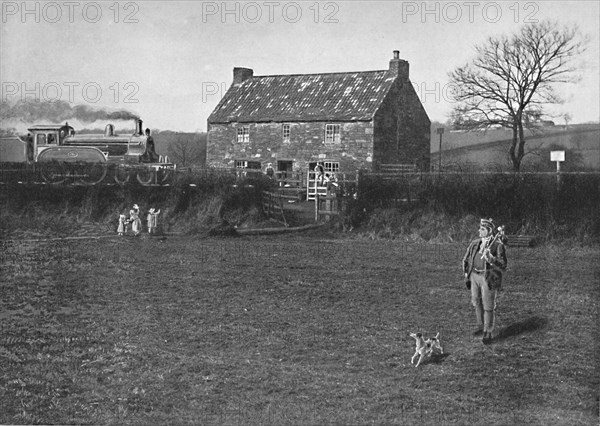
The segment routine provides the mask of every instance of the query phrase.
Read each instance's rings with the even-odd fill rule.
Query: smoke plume
[[[100,120],[129,120],[139,118],[136,114],[126,110],[108,111],[110,110],[92,108],[86,105],[77,105],[73,106],[65,101],[58,100],[54,102],[40,101],[20,101],[13,104],[6,102],[0,103],[0,119],[3,121],[18,121],[33,124],[41,121],[53,123],[59,123],[69,119],[75,119],[82,122],[91,123]]]

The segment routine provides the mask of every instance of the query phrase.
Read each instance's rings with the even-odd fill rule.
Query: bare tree
[[[568,128],[569,123],[572,119],[572,115],[569,113],[564,113],[562,116],[563,119],[565,123],[565,128]]]
[[[205,150],[206,144],[205,142],[206,134],[196,134],[192,135],[188,134],[175,134],[174,139],[168,146],[168,153],[172,161],[183,167],[194,165],[204,165],[206,154]],[[204,144],[202,139],[204,136]]]
[[[467,129],[481,129],[500,126],[512,129],[512,142],[509,152],[514,172],[519,171],[522,158],[525,154],[525,141],[524,128],[537,122],[544,116],[544,105],[562,102],[553,87],[558,83],[576,82],[578,78],[573,59],[584,50],[587,40],[581,37],[576,27],[561,27],[555,22],[544,21],[522,27],[518,32],[509,36],[491,37],[482,45],[476,47],[476,55],[472,62],[457,68],[449,74],[452,85],[456,88],[452,95],[456,105],[453,109],[451,117],[456,127]]]

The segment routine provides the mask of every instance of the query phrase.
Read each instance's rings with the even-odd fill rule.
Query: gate
[[[285,217],[283,205],[283,198],[282,194],[265,191],[263,191],[262,196],[262,208],[264,213],[270,218],[272,218],[285,225],[286,227],[289,226]]]

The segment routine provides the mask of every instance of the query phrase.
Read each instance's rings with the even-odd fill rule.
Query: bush
[[[102,185],[92,186],[44,185],[7,185],[4,190],[7,191],[0,218],[0,225],[4,232],[16,227],[23,227],[23,218],[30,230],[41,230],[61,235],[68,234],[86,222],[94,222],[116,227],[119,213],[128,214],[134,203],[141,207],[141,219],[145,223],[145,214],[150,207],[161,210],[160,221],[164,229],[187,232],[200,232],[203,226],[211,227],[216,223],[231,220],[239,221],[250,210],[254,216],[260,211],[262,191],[268,189],[273,182],[261,175],[239,178],[230,171],[208,169],[190,173],[178,174],[173,186],[157,187],[143,186],[133,183],[123,187]]]
[[[467,217],[491,217],[499,224],[507,224],[507,233],[534,234],[548,239],[563,238],[574,238],[583,242],[600,240],[600,174],[569,174],[561,176],[560,186],[553,174],[474,174],[432,174],[406,175],[394,180],[384,180],[375,175],[363,175],[359,181],[358,199],[348,203],[342,219],[350,228],[365,227],[370,231],[393,234],[414,232],[415,227],[411,225],[411,214],[420,217],[436,217],[439,222],[440,231],[436,232],[423,230],[432,226],[428,222],[423,223],[422,232],[435,238],[443,234],[442,230]]]

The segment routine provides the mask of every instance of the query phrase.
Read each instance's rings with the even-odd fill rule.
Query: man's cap
[[[483,218],[480,221],[480,226],[484,227],[488,229],[492,232],[494,231],[495,227],[492,219],[491,218],[487,219]]]

